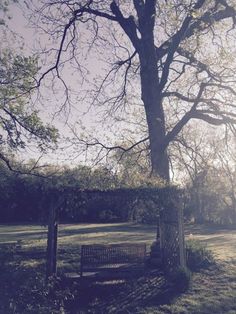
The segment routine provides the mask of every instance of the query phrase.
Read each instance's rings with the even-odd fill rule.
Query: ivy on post
[[[179,267],[184,268],[186,267],[185,249],[184,240],[183,210],[181,200],[181,193],[179,190],[172,188],[166,190],[162,196],[163,200],[162,201],[163,207],[160,213],[160,243],[162,258],[162,263],[165,267],[168,272],[170,272]]]

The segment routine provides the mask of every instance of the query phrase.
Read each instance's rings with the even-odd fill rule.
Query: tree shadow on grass
[[[162,272],[156,270],[146,269],[144,273],[126,278],[113,280],[109,280],[102,282],[95,281],[89,284],[85,281],[81,282],[74,286],[77,295],[73,301],[69,301],[66,305],[66,310],[70,313],[136,313],[135,308],[144,308],[148,306],[156,306],[171,303],[181,292],[176,291],[174,287],[167,282]]]

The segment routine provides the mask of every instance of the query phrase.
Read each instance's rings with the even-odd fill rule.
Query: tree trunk
[[[162,93],[163,85],[161,89],[158,74],[158,64],[156,49],[154,41],[154,31],[156,11],[156,0],[148,0],[146,1],[132,0],[137,13],[138,19],[138,28],[133,16],[125,17],[123,15],[115,1],[112,1],[111,6],[111,10],[133,45],[139,56],[140,62],[140,72],[141,84],[142,100],[144,104],[149,135],[151,164],[153,176],[158,176],[163,179],[169,181],[169,166],[168,157],[166,151],[165,136],[166,134],[164,113],[162,103]]]
[[[169,181],[169,163],[165,145],[165,137],[166,133],[165,126],[164,110],[163,109],[161,92],[159,85],[159,81],[157,64],[157,60],[154,42],[153,33],[144,30],[143,35],[144,33],[141,43],[141,48],[139,52],[140,64],[141,87],[142,95],[142,99],[144,104],[148,128],[150,145],[150,153],[152,169],[152,176],[158,176],[163,179]]]

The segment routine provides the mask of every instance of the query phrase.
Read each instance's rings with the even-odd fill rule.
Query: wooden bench
[[[128,266],[129,267],[134,267],[144,263],[146,255],[146,244],[142,243],[125,243],[123,244],[97,245],[98,244],[90,245],[82,245],[81,250],[81,262],[80,275],[82,276],[84,272],[88,272],[113,271],[117,271],[123,269]]]

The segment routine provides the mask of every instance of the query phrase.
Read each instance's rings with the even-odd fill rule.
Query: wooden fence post
[[[58,225],[57,208],[55,202],[52,201],[50,205],[49,221],[48,226],[47,248],[47,252],[46,271],[46,276],[47,280],[50,276],[56,275],[57,269],[57,241]]]
[[[181,208],[179,208],[178,214],[178,218],[179,236],[179,252],[180,262],[180,266],[184,268],[186,267],[186,253],[185,246],[184,229],[184,224],[183,209]]]

